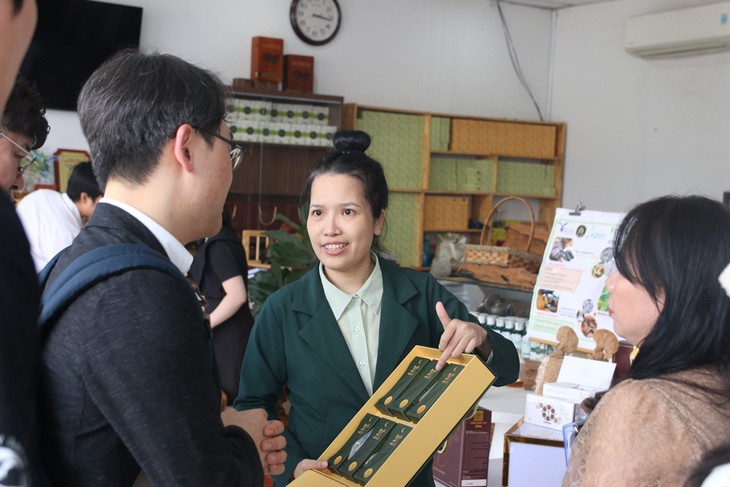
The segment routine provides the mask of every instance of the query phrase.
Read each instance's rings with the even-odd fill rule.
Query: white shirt
[[[25,196],[17,206],[17,212],[30,243],[31,253],[37,272],[41,271],[46,264],[59,252],[70,245],[83,226],[79,210],[67,194],[48,189],[38,189]]]
[[[193,255],[167,230],[153,219],[134,207],[120,201],[113,199],[104,197],[99,202],[113,205],[127,212],[138,220],[155,236],[162,246],[173,264],[186,276],[193,261]]]
[[[326,277],[321,262],[319,268],[320,276],[325,296],[331,308],[363,382],[369,394],[373,395],[373,386],[376,367],[379,342],[379,334],[383,288],[382,274],[377,256],[373,254],[375,266],[370,276],[359,290],[352,294],[345,293],[332,284]]]

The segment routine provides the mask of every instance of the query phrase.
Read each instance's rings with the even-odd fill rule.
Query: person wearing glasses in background
[[[22,78],[18,78],[7,101],[0,123],[0,187],[8,192],[20,190],[24,187],[23,173],[36,161],[30,151],[41,147],[45,142],[50,127],[45,117],[45,109],[41,97],[32,84]]]
[[[24,140],[12,133],[18,129],[19,98],[22,92],[16,83],[17,72],[31,40],[37,19],[36,0],[0,0],[0,131],[6,136],[0,136],[0,308],[2,312],[0,316],[0,484],[22,487],[43,485],[37,446],[36,388],[37,354],[35,326],[38,314],[39,291],[27,240],[13,206],[9,190],[21,184],[18,177],[17,144],[21,145],[21,160],[26,154],[33,141],[41,145],[46,136],[44,131],[38,141]],[[13,95],[7,111],[5,105],[12,91]],[[25,168],[26,160],[19,165]],[[40,106],[37,113],[42,117]]]
[[[152,486],[262,486],[265,472],[281,473],[285,456],[282,423],[268,420],[263,409],[242,414],[230,408],[221,412],[221,395],[209,346],[210,328],[186,282],[156,269],[136,269],[112,276],[88,289],[63,311],[46,338],[42,353],[40,405],[44,467],[55,486],[94,487],[130,487],[142,472]],[[85,228],[60,256],[45,289],[78,257],[94,249],[116,243],[140,244],[160,253],[186,275],[193,258],[183,244],[216,234],[221,229],[221,215],[235,167],[241,162],[242,150],[232,141],[226,123],[226,90],[215,75],[171,55],[124,50],[109,59],[90,76],[81,91],[77,104],[82,130],[89,143],[94,172],[104,194]]]

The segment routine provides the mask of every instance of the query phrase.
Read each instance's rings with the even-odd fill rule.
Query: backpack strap
[[[112,244],[95,249],[76,258],[43,293],[38,326],[42,342],[59,316],[75,299],[97,283],[130,270],[139,269],[155,269],[177,278],[189,290],[192,299],[199,300],[184,275],[164,256],[148,247],[140,244]],[[49,276],[60,254],[52,259],[39,275],[40,287],[44,289]],[[198,308],[202,319],[203,309]]]

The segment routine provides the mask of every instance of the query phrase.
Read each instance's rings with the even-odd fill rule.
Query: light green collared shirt
[[[383,288],[383,279],[378,257],[372,254],[375,265],[373,271],[361,288],[353,294],[345,293],[339,289],[326,278],[322,263],[318,266],[325,296],[335,317],[365,386],[369,394],[373,395],[373,383],[375,374],[379,341],[379,334]]]

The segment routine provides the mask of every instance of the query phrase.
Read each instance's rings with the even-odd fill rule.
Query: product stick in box
[[[438,379],[406,410],[406,416],[412,421],[417,423],[426,413],[458,375],[464,367],[457,364],[447,364],[442,371]]]
[[[342,462],[337,469],[338,473],[352,480],[355,473],[360,466],[384,443],[393,427],[397,424],[395,421],[383,418],[379,418],[375,425],[354,445],[348,459]]]
[[[429,359],[422,357],[415,357],[408,366],[406,373],[402,375],[396,384],[381,398],[376,402],[375,406],[381,411],[387,414],[391,414],[388,408],[392,405],[394,401],[413,381],[418,375],[423,366],[429,363]]]
[[[385,462],[402,441],[410,432],[412,428],[406,425],[396,424],[390,432],[384,443],[374,452],[368,458],[356,471],[353,477],[358,483],[365,484],[378,470]]]
[[[349,458],[355,454],[367,437],[372,428],[377,422],[379,418],[376,416],[368,413],[363,419],[355,432],[340,450],[328,460],[328,465],[331,470],[337,471],[337,468],[346,463]]]
[[[425,391],[440,377],[440,371],[435,368],[438,362],[436,359],[431,359],[428,364],[425,364],[421,369],[418,375],[409,386],[401,393],[397,397],[388,408],[391,414],[402,419],[409,420],[405,412],[421,395]]]

